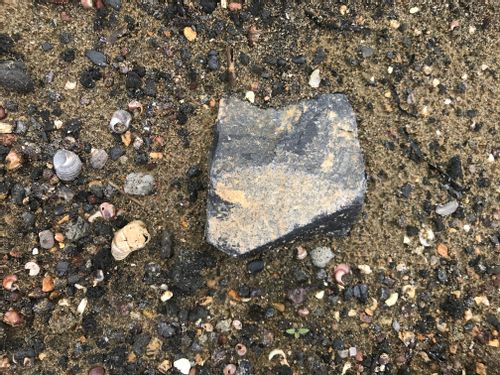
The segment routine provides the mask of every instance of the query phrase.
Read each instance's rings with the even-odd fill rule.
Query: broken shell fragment
[[[5,158],[7,170],[14,170],[18,168],[22,165],[22,158],[20,154],[14,149],[11,149],[10,151]]]
[[[14,274],[8,274],[3,278],[3,282],[2,283],[4,289],[11,291],[15,290],[16,288],[15,282],[17,281],[17,276]]]
[[[347,274],[350,273],[350,266],[347,264],[340,264],[336,266],[334,270],[334,277],[338,284],[343,285],[344,285],[343,280],[342,282],[342,277]]]
[[[116,209],[114,205],[110,203],[106,202],[105,202],[100,205],[100,212],[102,217],[106,220],[108,220],[114,218],[116,215]]]
[[[53,161],[54,168],[57,175],[60,180],[65,181],[71,181],[77,178],[81,171],[82,167],[82,163],[78,155],[71,151],[62,149],[57,151],[54,156]]]
[[[132,252],[144,248],[149,241],[151,237],[145,225],[142,221],[136,220],[131,222],[116,232],[111,246],[111,251],[115,260],[123,260]]]
[[[132,117],[130,113],[124,110],[118,110],[113,113],[113,114],[109,124],[110,128],[114,133],[121,134],[128,130]]]
[[[40,272],[40,268],[37,263],[30,261],[25,264],[25,269],[28,270],[29,270],[29,276],[36,276]]]
[[[4,323],[5,323],[13,327],[18,326],[22,323],[23,319],[22,315],[15,310],[11,308],[4,314],[3,319]]]
[[[438,205],[436,208],[436,213],[439,215],[443,216],[447,216],[452,214],[458,209],[459,205],[457,201],[456,200],[452,200],[447,203],[442,205]]]

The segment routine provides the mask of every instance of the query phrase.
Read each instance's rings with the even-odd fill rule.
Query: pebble
[[[457,201],[456,200],[452,200],[442,205],[438,205],[436,208],[436,213],[439,215],[443,216],[447,216],[452,214],[458,209],[459,205]]]
[[[29,276],[34,276],[38,275],[40,271],[40,267],[34,262],[27,262],[24,268],[27,270],[29,270]]]
[[[208,53],[207,65],[208,69],[214,71],[218,70],[219,66],[217,51],[213,50],[210,50]]]
[[[163,231],[161,235],[160,250],[160,257],[163,259],[167,259],[171,258],[173,254],[172,247],[172,235],[170,231],[166,230],[164,231]]]
[[[370,47],[366,46],[362,46],[359,48],[359,52],[362,57],[366,59],[367,58],[372,57],[374,53],[374,49]]]
[[[309,80],[309,86],[311,86],[313,88],[318,88],[320,84],[321,80],[320,75],[320,71],[319,69],[315,69],[311,74]]]
[[[186,38],[189,42],[193,42],[196,39],[197,35],[196,31],[191,27],[185,27],[183,31],[183,33]]]
[[[88,371],[88,375],[105,375],[105,369],[101,366],[95,366]]]
[[[153,176],[148,174],[140,173],[136,173],[134,172],[127,175],[125,180],[124,189],[126,194],[142,196],[152,194],[155,188],[155,180]]]
[[[92,168],[95,169],[102,169],[105,165],[108,159],[108,155],[106,151],[102,149],[92,149],[91,152],[90,163]]]
[[[110,7],[117,11],[119,11],[121,7],[121,0],[104,0],[104,3],[105,5]]]
[[[258,259],[250,262],[247,265],[247,269],[249,273],[254,274],[255,274],[262,271],[264,268],[265,264],[263,260]]]
[[[191,368],[191,365],[188,359],[186,358],[183,358],[176,360],[173,364],[175,368],[185,375],[188,375]]]
[[[331,249],[327,247],[317,247],[310,252],[310,257],[313,264],[315,266],[319,268],[325,268],[328,264],[334,257],[334,255]]]
[[[100,67],[104,67],[107,66],[107,60],[105,55],[101,52],[94,50],[86,50],[85,55],[91,62]]]
[[[25,64],[21,62],[17,61],[8,60],[0,62],[0,86],[2,86],[8,90],[20,93],[28,93],[34,91],[34,83],[27,71]]]
[[[44,249],[49,249],[53,247],[55,243],[54,237],[53,233],[49,230],[44,230],[39,233],[39,240],[40,246]]]

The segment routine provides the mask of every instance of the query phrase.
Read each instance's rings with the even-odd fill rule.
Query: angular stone
[[[361,211],[366,187],[366,181],[363,158],[357,136],[357,126],[354,113],[346,97],[341,94],[326,94],[279,109],[260,109],[236,98],[222,99],[220,103],[215,142],[210,168],[207,211],[206,239],[210,244],[232,255],[241,255],[256,250],[264,250],[280,244],[317,233],[346,234]]]

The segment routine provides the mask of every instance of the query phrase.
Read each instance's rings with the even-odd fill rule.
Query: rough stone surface
[[[152,194],[154,190],[155,186],[155,181],[153,176],[148,174],[140,173],[131,173],[127,175],[124,186],[125,193],[132,195],[138,195],[142,196]]]
[[[331,249],[327,247],[318,247],[314,249],[313,249],[310,254],[313,265],[319,268],[325,268],[328,264],[334,257],[334,255]]]
[[[354,113],[346,97],[341,94],[325,94],[311,100],[307,100],[279,109],[260,109],[236,98],[223,99],[220,103],[215,143],[210,168],[207,213],[206,240],[212,245],[232,255],[241,255],[257,250],[263,250],[296,238],[318,233],[346,234],[362,209],[366,183],[363,158],[357,136],[357,127]]]
[[[26,93],[30,92],[34,90],[34,85],[33,81],[29,75],[26,70],[26,66],[22,62],[16,61],[0,61],[0,86],[2,86],[8,90],[17,92],[22,93]]]

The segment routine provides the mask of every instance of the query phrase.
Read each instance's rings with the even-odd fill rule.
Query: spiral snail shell
[[[116,232],[111,245],[111,251],[115,260],[123,260],[132,252],[144,248],[149,241],[151,237],[144,223],[140,220],[136,220],[131,222]]]
[[[78,177],[81,171],[82,167],[82,163],[78,155],[71,151],[65,150],[58,150],[55,154],[53,159],[53,163],[55,171],[60,180],[65,181],[71,181]]]
[[[109,124],[110,128],[114,133],[121,134],[128,130],[132,117],[130,113],[124,110],[118,110],[113,113],[113,114]]]

